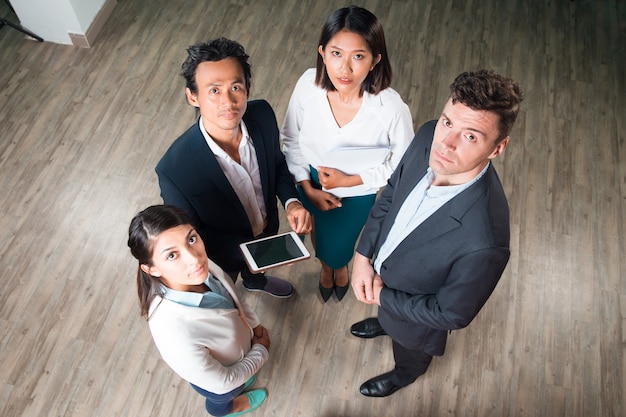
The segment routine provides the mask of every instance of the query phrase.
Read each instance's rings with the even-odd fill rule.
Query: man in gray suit
[[[425,123],[419,130],[371,212],[358,245],[352,272],[352,287],[358,300],[368,304],[378,304],[378,318],[370,318],[352,325],[351,333],[357,337],[368,338],[386,334],[393,338],[394,370],[373,378],[362,384],[359,391],[365,396],[384,397],[413,382],[426,371],[434,355],[443,355],[448,332],[468,325],[478,313],[493,291],[504,270],[509,258],[509,215],[508,204],[498,176],[490,161],[500,155],[508,144],[510,131],[515,121],[523,95],[517,82],[490,71],[482,70],[460,74],[450,86],[450,95],[439,119]]]

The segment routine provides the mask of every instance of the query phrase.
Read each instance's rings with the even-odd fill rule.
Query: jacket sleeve
[[[270,356],[268,350],[261,344],[250,345],[252,331],[241,319],[238,310],[225,310],[216,313],[222,324],[230,322],[236,326],[235,333],[222,327],[217,327],[208,316],[203,318],[189,318],[188,314],[180,311],[180,306],[176,306],[178,310],[173,314],[167,310],[169,306],[165,304],[158,307],[149,320],[150,331],[163,359],[174,372],[189,382],[213,393],[222,394],[230,391],[242,385],[253,375],[257,373]],[[225,365],[221,350],[231,341],[234,349]],[[212,339],[209,344],[206,339]]]
[[[294,178],[288,168],[284,155],[280,149],[280,143],[277,136],[274,147],[275,162],[276,168],[276,185],[277,195],[284,207],[286,202],[290,199],[299,199],[299,196],[296,189]]]
[[[176,354],[185,360],[169,361],[168,365],[185,380],[206,390],[218,394],[224,394],[242,385],[251,377],[257,373],[270,356],[268,351],[262,344],[254,344],[242,359],[229,366],[222,365],[217,359],[212,356],[210,350],[202,347],[181,344],[176,350]]]
[[[479,250],[468,254],[455,261],[451,266],[445,282],[435,294],[413,294],[385,287],[380,294],[381,308],[391,315],[411,323],[419,324],[442,330],[452,330],[466,327],[476,316],[495,288],[504,270],[509,258],[509,248],[496,247]],[[414,273],[423,273],[422,270]]]
[[[262,119],[265,120],[273,120],[271,133],[268,133],[271,149],[269,154],[274,157],[270,163],[274,164],[276,195],[284,207],[285,203],[290,199],[298,199],[298,194],[295,185],[294,179],[289,169],[284,155],[280,148],[279,133],[274,112],[268,102],[263,102],[267,105],[264,106],[267,113]]]
[[[261,324],[259,319],[255,311],[254,310],[244,298],[239,298],[239,301],[244,312],[246,319],[251,327],[254,328]]]
[[[158,164],[155,170],[157,174],[161,197],[165,205],[172,205],[182,209],[188,214],[196,227],[200,227],[199,223],[200,221],[199,217],[193,207],[184,194],[168,174],[166,169],[160,164]]]
[[[226,393],[242,385],[251,377],[257,373],[269,357],[269,352],[262,344],[254,344],[241,360],[230,366],[225,366],[210,355],[210,351],[205,350],[204,354],[205,358],[198,362],[198,368],[188,369],[192,372],[197,372],[202,379],[205,375],[211,375],[210,381],[214,387],[211,392],[218,394]],[[201,382],[198,386],[203,386]]]

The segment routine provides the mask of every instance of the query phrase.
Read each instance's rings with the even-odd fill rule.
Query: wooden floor
[[[299,293],[287,301],[246,292],[272,336],[271,359],[259,374],[258,386],[268,388],[270,400],[252,415],[277,417],[462,416],[626,416],[626,51],[626,2],[621,0],[531,1],[527,0],[353,1],[372,10],[383,21],[395,74],[393,85],[411,108],[416,126],[439,115],[451,80],[463,70],[488,67],[518,79],[527,94],[507,151],[496,163],[511,206],[512,257],[498,288],[470,327],[451,334],[445,356],[435,359],[428,373],[387,400],[366,398],[357,393],[360,382],[390,369],[393,363],[389,339],[361,340],[348,335],[350,324],[377,312],[350,297],[323,305],[317,293],[318,261],[312,260],[275,271],[293,282]],[[179,70],[189,44],[223,35],[240,41],[250,54],[253,67],[253,98],[265,98],[274,106],[280,124],[297,77],[315,62],[318,33],[327,15],[345,2],[305,0],[134,0],[121,0],[91,49],[35,42],[6,26],[0,32],[0,415],[4,417],[62,416],[83,417],[184,417],[205,415],[202,399],[164,364],[152,343],[146,322],[139,317],[134,280],[136,265],[126,246],[128,222],[139,209],[160,201],[154,166],[171,142],[195,121],[195,111],[186,104]],[[16,20],[4,3],[0,2],[0,15]]]

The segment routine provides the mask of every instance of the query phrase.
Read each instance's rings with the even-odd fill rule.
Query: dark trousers
[[[240,271],[225,271],[235,283],[240,272],[244,283],[247,288],[256,289],[261,289],[265,287],[267,283],[267,279],[264,273],[252,273],[246,266]]]
[[[426,372],[432,360],[432,356],[421,350],[415,350],[406,348],[393,340],[392,344],[395,362],[393,374],[391,377],[391,382],[398,386],[403,387],[413,383],[418,377]]]
[[[267,278],[265,277],[265,273],[252,273],[244,262],[242,269],[239,271],[224,271],[229,275],[235,284],[239,273],[241,273],[242,279],[246,287],[252,289],[262,289],[266,286],[267,282]],[[255,239],[260,239],[269,235],[264,231],[264,232],[254,238]]]

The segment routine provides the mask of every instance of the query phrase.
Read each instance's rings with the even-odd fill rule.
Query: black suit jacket
[[[197,123],[195,123],[171,145],[156,167],[161,193],[164,203],[180,207],[188,213],[204,242],[208,256],[224,269],[228,271],[237,271],[246,266],[237,245],[254,238],[251,226],[244,208],[209,147]],[[274,112],[269,104],[263,100],[249,101],[243,118],[255,148],[257,157],[267,215],[267,225],[263,233],[270,234],[277,233],[279,225],[277,197],[284,203],[291,198],[298,198],[293,178],[288,169],[284,156],[280,150],[279,132]]]
[[[506,198],[495,169],[490,165],[485,174],[478,181],[445,204],[408,235],[382,264],[380,274],[385,286],[380,294],[379,321],[390,336],[405,347],[423,350],[432,355],[442,355],[445,349],[447,331],[466,327],[477,314],[493,291],[509,259],[509,212]],[[402,203],[426,172],[436,121],[431,121],[421,127],[373,208],[362,234],[356,251],[370,259],[375,255],[386,238]]]

